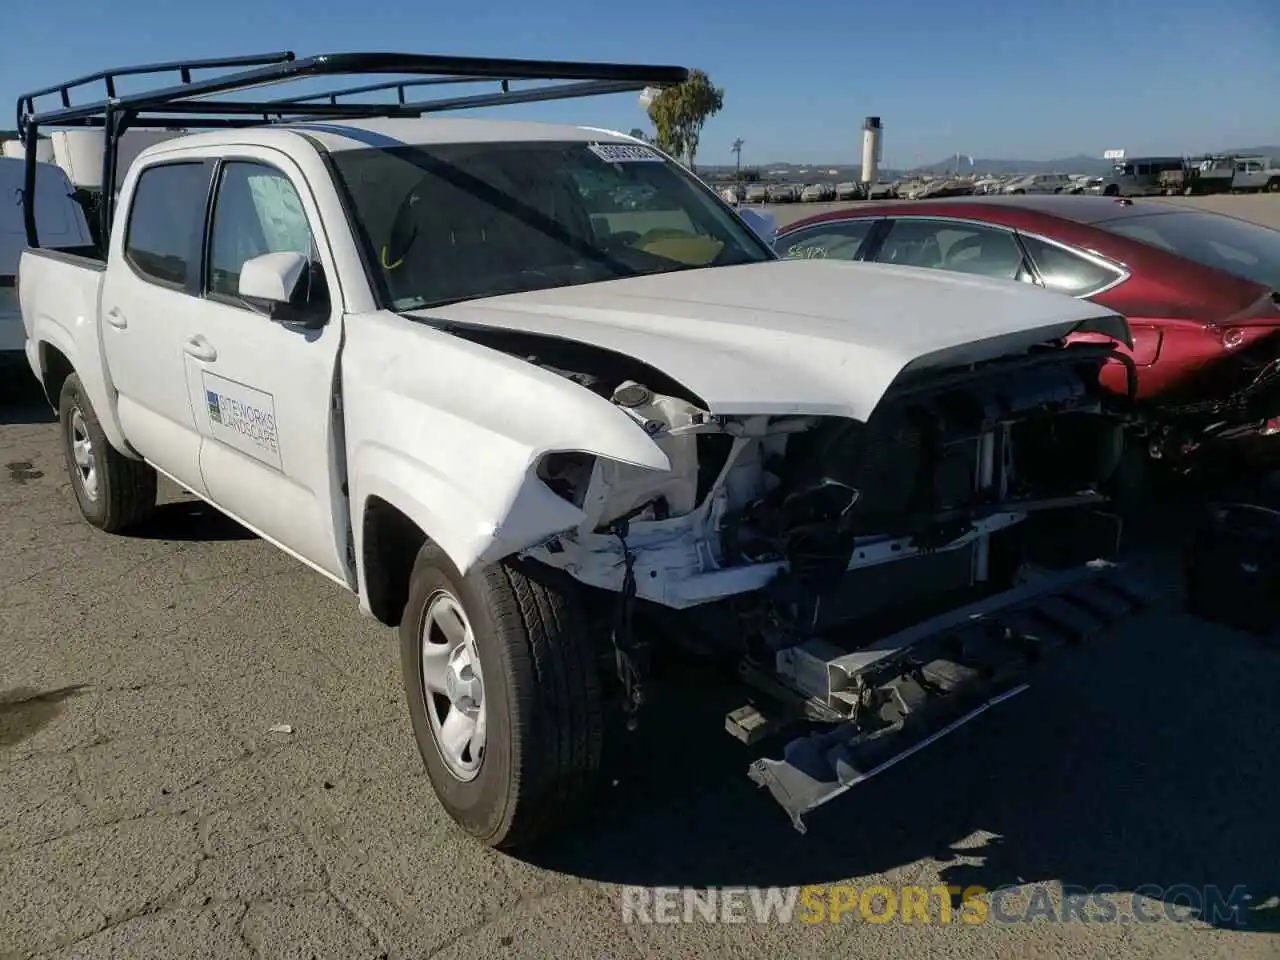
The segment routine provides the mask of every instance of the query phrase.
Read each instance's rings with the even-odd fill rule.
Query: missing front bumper
[[[805,832],[804,815],[967,724],[993,707],[1027,690],[1032,673],[1050,654],[1063,647],[1078,644],[1151,605],[1151,593],[1110,565],[1093,565],[1041,577],[999,595],[931,619],[874,644],[856,665],[849,659],[839,665],[851,681],[844,694],[855,714],[854,719],[819,733],[791,741],[780,760],[760,759],[752,763],[747,773],[758,786],[767,787],[800,832]]]

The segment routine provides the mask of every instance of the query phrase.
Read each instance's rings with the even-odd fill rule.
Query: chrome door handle
[[[197,335],[184,342],[183,349],[186,353],[199,360],[206,362],[214,362],[217,358],[217,350],[203,336]]]
[[[128,323],[125,317],[118,308],[112,307],[105,315],[105,319],[108,324],[119,329],[123,329],[127,327]]]

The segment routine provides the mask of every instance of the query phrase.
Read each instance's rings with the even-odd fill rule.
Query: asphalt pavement
[[[77,514],[52,417],[20,375],[0,403],[0,957],[242,958],[611,957],[1223,957],[1280,957],[1280,749],[1280,651],[1178,613],[1173,589],[1176,530],[1142,556],[1167,591],[1163,605],[1077,651],[1025,694],[813,815],[803,836],[744,775],[753,750],[723,733],[723,713],[743,701],[709,669],[668,656],[639,732],[619,748],[604,793],[586,820],[557,843],[518,858],[485,851],[455,830],[430,792],[410,731],[393,633],[360,616],[352,597],[277,550],[172,489],[156,521],[138,535],[115,538],[90,529]],[[983,923],[870,922],[848,914],[841,923],[624,923],[623,888],[839,885],[904,887],[1025,885],[1021,897],[1108,886],[1122,902],[1141,889],[1157,922],[1019,922],[1015,899]],[[1238,925],[1182,908],[1208,887],[1246,890]]]

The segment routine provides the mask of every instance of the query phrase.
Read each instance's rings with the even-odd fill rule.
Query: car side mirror
[[[290,251],[264,254],[247,260],[242,266],[239,279],[238,294],[246,300],[263,302],[272,306],[290,303],[310,262],[310,258],[299,252]]]
[[[238,287],[239,296],[249,304],[262,309],[269,318],[287,327],[310,330],[321,328],[328,321],[329,303],[323,273],[318,262],[299,252],[288,251],[265,254],[249,259],[242,265]],[[319,285],[320,290],[311,289]]]

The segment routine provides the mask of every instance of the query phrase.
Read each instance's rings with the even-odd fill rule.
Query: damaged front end
[[[1280,358],[1272,358],[1252,372],[1252,379],[1244,386],[1224,392],[1212,399],[1162,404],[1151,413],[1145,433],[1150,451],[1155,458],[1171,462],[1182,472],[1230,472],[1239,460],[1251,466],[1265,465],[1280,456],[1275,443],[1268,443],[1266,453],[1257,449],[1259,441],[1280,433]],[[1232,454],[1219,463],[1210,455],[1219,452]]]
[[[671,470],[662,474],[573,453],[550,453],[536,466],[540,480],[583,512],[584,522],[523,554],[620,598],[614,640],[630,710],[642,702],[643,664],[629,626],[637,603],[664,615],[674,636],[734,655],[763,698],[728,719],[729,732],[751,743],[782,719],[823,723],[830,729],[790,745],[783,760],[756,762],[750,776],[773,792],[799,827],[803,813],[1018,691],[1026,671],[1047,652],[1139,607],[1140,597],[1111,583],[1120,530],[1099,490],[1121,461],[1126,423],[1098,386],[1098,372],[1117,355],[1099,344],[1049,345],[1025,354],[914,377],[900,377],[866,422],[822,416],[715,416],[690,399],[640,382],[588,376],[583,383],[625,409],[670,458]]]

